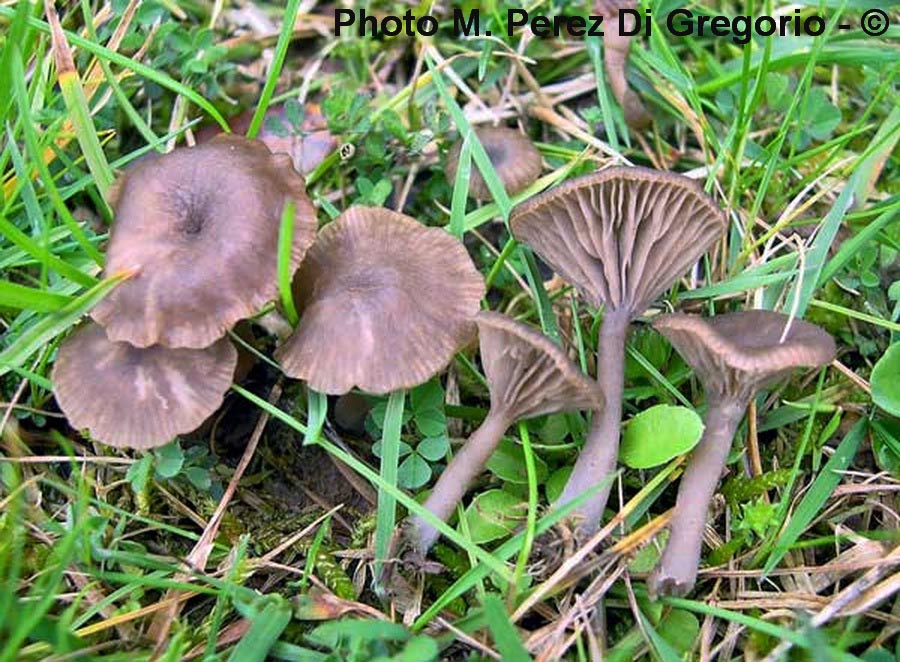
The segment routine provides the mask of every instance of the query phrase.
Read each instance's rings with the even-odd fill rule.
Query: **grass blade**
[[[300,2],[300,0],[288,0],[282,19],[282,24],[272,61],[270,65],[266,81],[247,132],[247,137],[255,138],[261,127],[280,76],[287,51],[292,37]]]
[[[523,661],[532,659],[525,648],[517,631],[505,610],[502,600],[495,594],[484,595],[482,602],[486,622],[493,636],[494,642],[501,655],[501,660],[510,660]]]
[[[268,652],[276,642],[291,620],[292,612],[290,605],[286,600],[276,593],[265,598],[266,605],[248,618],[253,623],[234,650],[229,658],[229,662],[263,662],[268,659]]]
[[[383,483],[397,489],[400,440],[405,399],[405,389],[390,394],[387,405],[381,441],[381,454],[380,475]],[[393,535],[396,522],[396,499],[379,485],[375,535],[375,575],[379,576],[388,552],[391,538]]]
[[[20,366],[33,354],[49,343],[57,336],[64,332],[73,325],[110,291],[129,276],[122,274],[104,280],[56,312],[43,318],[21,335],[15,342],[0,353],[0,376],[7,374],[12,368]]]
[[[799,504],[785,528],[779,533],[775,547],[769,555],[763,568],[765,573],[771,572],[799,537],[807,528],[821,510],[834,490],[842,479],[841,473],[847,469],[855,456],[868,428],[867,419],[861,419],[850,430],[821,471]]]

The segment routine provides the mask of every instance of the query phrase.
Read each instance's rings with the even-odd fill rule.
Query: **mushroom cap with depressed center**
[[[698,260],[725,230],[725,215],[692,179],[676,174],[637,167],[614,167],[603,171],[576,178],[530,199],[514,208],[509,222],[513,235],[530,246],[554,269],[595,306],[603,305],[612,310],[626,310],[631,316],[640,314]]]
[[[138,348],[127,343],[110,341],[101,326],[89,322],[61,344],[52,374],[55,398],[74,429],[88,429],[92,437],[111,446],[143,449],[163,445],[179,434],[191,432],[220,407],[231,383],[237,363],[237,351],[227,339],[220,339],[205,349],[175,349],[158,346]]]
[[[492,412],[500,412],[508,420],[513,421],[566,410],[581,409],[599,410],[603,405],[603,396],[597,383],[582,373],[569,359],[560,347],[538,331],[498,313],[481,310],[476,317],[479,333],[482,364],[490,387]]]
[[[664,315],[654,321],[653,326],[665,336],[693,369],[702,383],[709,399],[723,398],[744,399],[752,396],[755,391],[781,378],[797,367],[814,368],[830,363],[836,356],[836,343],[828,333],[816,325],[775,312],[763,310],[751,310],[719,315],[709,318],[679,313]]]
[[[474,336],[473,320],[485,291],[484,281],[462,244],[442,229],[426,227],[409,217],[386,209],[359,206],[348,209],[321,231],[294,280],[294,299],[303,316],[293,334],[275,353],[286,374],[307,381],[313,389],[330,394],[341,395],[355,386],[369,393],[382,394],[423,383],[447,365],[456,351]]]
[[[542,165],[541,155],[530,139],[517,130],[505,127],[484,127],[475,129],[475,133],[485,150],[507,193],[513,195],[532,184],[540,176]],[[491,198],[491,193],[482,175],[473,161],[469,182],[469,195],[476,200],[487,200]],[[447,178],[452,185],[455,180],[463,142],[458,142],[451,149],[447,157]]]
[[[92,310],[92,318],[106,328],[109,339],[143,347],[159,344],[169,347],[203,348],[214,342],[241,319],[250,316],[277,295],[277,247],[282,214],[288,198],[295,202],[294,238],[290,266],[295,270],[314,238],[317,224],[315,210],[306,194],[304,180],[293,168],[289,155],[273,155],[262,143],[224,134],[204,144],[141,161],[125,174],[118,186],[115,201],[116,216],[107,252],[106,273],[135,270],[135,275],[116,288]]]

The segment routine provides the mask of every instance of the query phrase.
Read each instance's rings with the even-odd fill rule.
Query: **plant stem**
[[[612,474],[615,469],[618,455],[622,410],[622,396],[624,385],[624,365],[625,339],[632,315],[625,309],[608,311],[599,330],[597,380],[604,397],[604,408],[594,412],[590,432],[562,494],[558,500],[557,506],[564,505]],[[579,535],[589,535],[598,529],[612,486],[610,481],[579,507],[573,515],[580,520],[578,527]]]
[[[648,580],[648,591],[654,599],[660,595],[683,597],[693,589],[697,576],[708,509],[725,466],[735,432],[744,414],[748,403],[742,400],[721,400],[710,403],[701,440],[691,456],[681,480],[675,509],[669,526],[670,536],[659,565]]]
[[[477,430],[472,434],[441,475],[424,505],[429,510],[442,520],[446,522],[465,494],[473,478],[479,474],[502,438],[506,430],[512,423],[506,415],[491,411]],[[439,535],[438,531],[420,517],[415,516],[410,520],[409,535],[413,549],[424,556],[437,539]]]

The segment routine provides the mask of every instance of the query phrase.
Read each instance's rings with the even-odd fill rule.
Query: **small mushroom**
[[[634,129],[644,128],[650,124],[651,119],[638,96],[628,85],[626,75],[626,67],[631,45],[632,36],[635,32],[635,18],[631,13],[621,14],[622,9],[636,9],[638,0],[595,0],[595,10],[598,15],[604,16],[604,66],[614,97],[622,108],[626,123]],[[621,34],[619,27],[620,23],[627,34]]]
[[[725,229],[725,215],[694,181],[680,175],[641,168],[617,167],[571,180],[515,207],[510,220],[513,236],[531,246],[551,267],[576,288],[591,305],[606,307],[599,335],[597,380],[605,397],[605,407],[594,416],[590,433],[558,503],[565,504],[613,472],[618,454],[621,420],[625,342],[629,324],[708,250]],[[580,531],[588,535],[596,528],[603,513],[611,486],[604,487],[581,505],[575,515],[581,518]]]
[[[483,468],[508,428],[519,420],[561,411],[588,408],[597,410],[603,407],[603,397],[597,384],[583,374],[567,357],[562,349],[538,331],[498,313],[482,311],[475,317],[479,332],[481,359],[490,390],[490,410],[479,428],[472,434],[441,475],[424,506],[442,520],[446,521],[462,498],[472,480]],[[407,527],[408,540],[415,553],[424,556],[439,536],[436,529],[419,517],[413,517]]]
[[[285,153],[291,156],[295,169],[301,174],[305,176],[312,172],[327,156],[338,148],[338,140],[327,130],[327,123],[318,104],[310,102],[302,106],[303,117],[298,127],[292,124],[284,105],[272,106],[267,110],[263,124],[256,138],[265,144],[274,153]],[[228,121],[233,133],[240,135],[246,134],[249,128],[255,111],[251,109]],[[201,128],[196,134],[197,143],[204,143],[221,133],[221,126],[213,124]]]
[[[205,349],[170,348],[159,346],[138,348],[124,342],[110,341],[101,326],[88,322],[62,343],[52,373],[54,396],[73,428],[89,430],[92,437],[111,446],[145,449],[165,444],[177,435],[192,431],[221,406],[224,396],[231,384],[239,354],[227,339],[220,339]]]
[[[473,320],[485,291],[483,279],[462,244],[442,229],[426,227],[409,217],[386,209],[360,206],[350,208],[322,230],[295,277],[295,302],[303,312],[296,330],[275,353],[287,376],[306,380],[313,389],[338,396],[356,386],[369,393],[382,394],[423,383],[447,365],[456,351],[471,339],[475,330]]]
[[[239,320],[252,315],[277,294],[277,247],[283,209],[290,198],[296,204],[291,266],[296,269],[316,233],[316,212],[305,193],[305,181],[293,168],[288,155],[273,155],[262,143],[224,134],[198,147],[178,149],[166,155],[143,160],[126,173],[118,185],[115,204],[116,216],[108,248],[106,272],[137,271],[136,275],[120,285],[92,310],[92,318],[106,328],[110,340],[128,342],[140,348],[158,344],[170,347],[202,348],[212,344]]]
[[[542,165],[541,155],[530,139],[517,130],[505,127],[483,127],[474,130],[475,134],[485,150],[507,193],[513,195],[532,184],[540,176]],[[491,194],[483,177],[473,163],[469,181],[469,196],[479,201],[490,200]],[[462,145],[461,141],[452,147],[447,157],[447,178],[451,184],[455,181]]]
[[[778,381],[798,367],[815,368],[832,362],[836,352],[835,341],[826,331],[812,324],[769,311],[753,310],[705,318],[677,313],[659,317],[653,326],[668,339],[693,369],[704,388],[708,405],[703,436],[692,454],[681,480],[675,509],[669,526],[670,536],[659,565],[648,580],[649,595],[687,595],[695,584],[708,508],[725,465],[735,432],[751,400],[759,389]]]

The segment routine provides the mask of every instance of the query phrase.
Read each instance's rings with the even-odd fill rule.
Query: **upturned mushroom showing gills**
[[[165,444],[177,435],[192,431],[219,408],[231,383],[237,363],[238,353],[228,340],[223,338],[204,349],[175,349],[158,346],[138,348],[127,343],[110,341],[101,326],[88,322],[62,343],[52,373],[55,398],[72,426],[80,430],[87,429],[93,438],[111,446],[145,449]]]
[[[475,130],[475,134],[485,150],[507,193],[511,195],[519,192],[537,180],[541,173],[542,163],[541,155],[530,139],[517,130],[505,127],[482,127]],[[489,200],[491,195],[486,182],[473,162],[469,180],[469,196],[479,201]],[[458,142],[449,152],[447,158],[447,177],[452,186],[458,169],[462,143]]]
[[[708,507],[725,465],[734,435],[748,405],[758,390],[781,379],[797,368],[816,368],[830,363],[835,357],[836,349],[834,340],[826,331],[812,324],[769,311],[753,310],[705,318],[682,314],[665,315],[654,321],[654,327],[667,338],[692,368],[704,389],[708,405],[703,436],[692,454],[681,480],[675,509],[670,524],[670,537],[659,564],[648,581],[650,596],[666,595],[683,596],[691,591],[696,580]]]
[[[349,208],[319,233],[294,280],[294,299],[302,314],[296,330],[275,353],[287,376],[305,380],[316,391],[337,395],[345,394],[355,386],[368,393],[383,394],[423,383],[447,365],[455,353],[475,335],[474,319],[485,291],[484,281],[461,243],[442,229],[426,227],[410,217],[386,209],[360,206]]]
[[[603,409],[603,397],[597,384],[582,373],[568,358],[562,349],[538,331],[498,313],[482,311],[476,317],[479,333],[481,360],[490,390],[490,411],[480,427],[472,434],[441,475],[424,506],[442,520],[447,520],[464,495],[473,478],[482,470],[508,428],[519,420],[566,410],[583,409]],[[421,518],[413,517],[407,525],[405,534],[413,551],[423,556],[438,538],[437,530]]]
[[[694,181],[679,175],[646,169],[618,167],[574,179],[520,204],[513,211],[510,223],[513,235],[533,248],[552,268],[577,289],[590,304],[605,309],[598,341],[597,380],[605,397],[605,408],[594,415],[588,438],[558,503],[564,504],[596,485],[614,471],[618,453],[621,421],[625,342],[629,324],[706,252],[725,230],[725,215]],[[588,534],[595,530],[603,514],[611,487],[609,483],[584,502],[576,511],[580,533]]]
[[[296,269],[316,233],[315,211],[305,192],[304,179],[294,170],[289,155],[273,155],[263,143],[225,134],[197,147],[177,149],[166,155],[145,159],[126,172],[118,185],[114,201],[115,218],[107,253],[106,272],[135,271],[135,276],[120,285],[92,310],[92,318],[105,327],[110,340],[128,342],[138,347],[158,346],[200,348],[211,345],[239,320],[252,315],[277,294],[277,247],[282,215],[288,199],[295,203],[294,233],[290,265]]]

